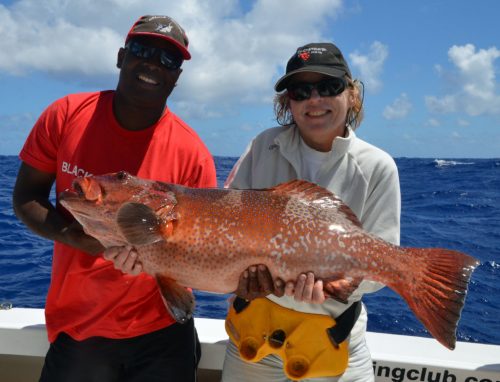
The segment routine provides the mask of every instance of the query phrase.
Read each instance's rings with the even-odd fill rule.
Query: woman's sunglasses
[[[136,57],[141,58],[148,59],[156,55],[158,51],[160,55],[160,61],[163,66],[170,70],[175,70],[179,69],[182,64],[183,60],[171,52],[167,50],[159,48],[147,46],[137,41],[131,40],[124,46]]]
[[[290,84],[287,88],[288,95],[290,99],[297,101],[301,101],[305,100],[310,99],[313,89],[316,89],[320,97],[336,96],[342,93],[345,89],[347,85],[346,81],[342,78],[335,77],[322,80],[316,83],[296,83]]]

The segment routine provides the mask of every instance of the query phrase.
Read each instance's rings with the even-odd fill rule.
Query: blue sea
[[[400,173],[402,196],[401,245],[416,247],[441,247],[462,251],[479,259],[482,263],[473,274],[458,330],[458,340],[492,344],[500,344],[500,159],[431,159],[397,158],[396,162]],[[15,307],[43,308],[50,279],[52,243],[33,235],[16,219],[11,207],[11,195],[19,163],[17,156],[0,156],[0,303],[10,302]],[[369,314],[369,331],[420,336],[429,336],[402,299],[386,287],[383,291],[364,297]],[[201,317],[224,318],[227,307],[227,296],[196,292],[197,300],[196,315]],[[227,157],[215,157],[220,187],[237,158]]]

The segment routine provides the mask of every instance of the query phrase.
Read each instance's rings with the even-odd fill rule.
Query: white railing
[[[500,345],[492,345],[458,342],[455,351],[449,351],[433,339],[429,338],[383,334],[369,332],[366,337],[372,355],[377,382],[429,382],[500,382]],[[43,309],[14,308],[0,311],[0,355],[27,356],[43,357],[48,348]],[[202,358],[200,362],[200,368],[211,370],[221,370],[227,338],[223,320],[202,318],[194,318],[202,346]]]

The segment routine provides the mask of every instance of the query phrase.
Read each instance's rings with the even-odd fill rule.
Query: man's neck
[[[116,92],[113,102],[113,112],[116,119],[123,128],[129,130],[143,130],[155,124],[162,116],[166,106],[165,103],[158,103],[158,105],[146,105],[148,106],[138,105],[130,102],[119,94],[119,92]]]

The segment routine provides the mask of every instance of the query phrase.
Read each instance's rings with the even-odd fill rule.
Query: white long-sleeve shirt
[[[387,153],[357,137],[352,129],[348,128],[347,137],[337,137],[333,142],[331,151],[315,175],[315,180],[317,184],[331,191],[346,203],[356,215],[362,224],[364,229],[394,244],[399,244],[400,230],[400,215],[401,203],[398,171],[395,162]],[[289,180],[306,178],[302,172],[304,158],[300,151],[301,138],[297,127],[293,125],[271,128],[266,130],[253,139],[232,170],[224,187],[243,189],[252,188],[268,188]],[[299,311],[331,315],[336,318],[354,302],[360,300],[364,293],[373,292],[382,288],[381,284],[369,281],[363,281],[358,288],[350,297],[347,305],[331,299],[322,304],[312,304],[296,302],[292,296],[277,297],[273,295],[267,296],[273,301],[285,307]]]

